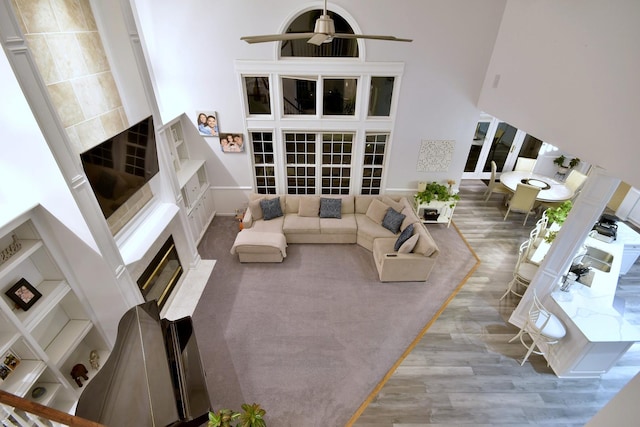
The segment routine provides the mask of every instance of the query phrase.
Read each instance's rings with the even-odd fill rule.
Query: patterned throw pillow
[[[342,200],[338,198],[320,198],[320,218],[336,218],[340,219],[341,217]]]
[[[394,251],[398,251],[402,244],[410,238],[413,234],[414,227],[413,224],[409,224],[402,232],[399,236],[394,246]]]
[[[405,215],[400,213],[389,207],[384,217],[382,222],[382,226],[386,228],[395,234],[399,232],[400,228],[405,217]]]
[[[263,213],[264,220],[268,220],[279,217],[283,216],[283,214],[280,203],[280,199],[281,198],[277,197],[272,199],[264,199],[260,201],[260,205]]]

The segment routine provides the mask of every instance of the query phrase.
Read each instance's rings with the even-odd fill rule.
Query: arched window
[[[337,38],[329,42],[318,46],[308,43],[306,39],[285,41],[281,42],[281,57],[359,57],[358,44],[356,39],[341,39]],[[313,32],[316,21],[324,11],[321,10],[311,10],[296,17],[286,31],[286,33]],[[334,21],[336,32],[353,34],[354,31],[344,18],[334,12],[328,11],[327,13]]]

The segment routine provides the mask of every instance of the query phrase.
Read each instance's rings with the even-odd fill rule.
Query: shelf
[[[181,164],[181,169],[177,173],[178,182],[180,187],[184,187],[191,177],[205,164],[205,160],[187,160]]]
[[[0,333],[0,354],[5,354],[13,344],[17,341],[21,334],[17,331],[13,332],[15,333],[7,332]]]
[[[46,366],[44,362],[36,360],[21,360],[20,364],[17,367],[0,385],[0,388],[8,392],[21,397],[25,397],[28,392],[34,385],[46,368]]]
[[[42,297],[31,307],[29,311],[24,311],[18,308],[13,311],[20,322],[30,331],[38,325],[46,316],[64,297],[71,289],[65,281],[44,281],[35,287],[42,293]]]
[[[70,320],[58,334],[45,350],[45,351],[55,365],[60,366],[73,352],[79,344],[88,333],[93,326],[89,320]]]
[[[45,406],[50,406],[50,404],[56,396],[58,390],[62,387],[60,383],[37,382],[28,392],[25,396],[27,399]],[[44,387],[46,390],[45,394],[37,398],[33,398],[32,395],[33,389],[38,387]]]
[[[19,241],[22,245],[21,249],[4,263],[0,265],[0,278],[5,274],[13,269],[21,263],[28,259],[30,256],[43,246],[43,242],[40,240],[25,240],[19,239]]]

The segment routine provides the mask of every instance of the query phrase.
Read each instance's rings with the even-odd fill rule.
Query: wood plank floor
[[[393,427],[456,426],[465,425],[484,426],[509,425],[582,426],[620,390],[640,369],[640,344],[634,345],[610,371],[599,379],[561,379],[555,376],[542,356],[533,355],[523,367],[518,364],[525,350],[520,343],[507,343],[518,329],[506,322],[518,301],[515,297],[498,301],[505,289],[516,261],[517,246],[526,239],[535,221],[530,218],[526,227],[522,227],[523,215],[511,213],[507,221],[502,220],[506,211],[501,202],[501,195],[495,194],[486,205],[481,199],[486,185],[479,180],[464,180],[460,190],[461,199],[452,219],[479,257],[482,263],[465,285],[353,425],[357,427]],[[618,295],[625,298],[625,317],[632,323],[640,325],[640,262],[636,262],[629,273],[619,280]]]

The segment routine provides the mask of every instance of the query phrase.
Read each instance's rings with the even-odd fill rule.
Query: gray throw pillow
[[[320,218],[336,218],[340,219],[341,217],[342,200],[338,198],[320,198]]]
[[[409,224],[402,232],[399,236],[394,246],[394,251],[398,251],[402,244],[410,238],[413,234],[414,226],[413,224]]]
[[[382,226],[386,228],[395,234],[399,232],[401,226],[404,219],[405,219],[405,215],[400,213],[389,207],[384,217],[382,222]]]
[[[283,216],[283,214],[280,203],[280,198],[276,196],[276,198],[260,200],[260,206],[262,210],[263,214],[264,220],[268,220],[279,217]]]

